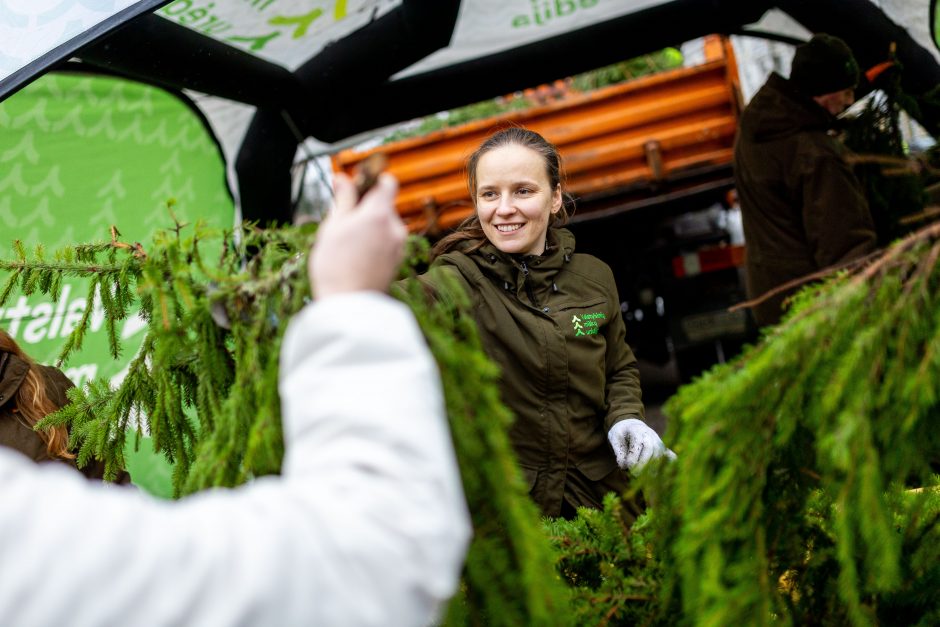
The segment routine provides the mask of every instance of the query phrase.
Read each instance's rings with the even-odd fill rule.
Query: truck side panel
[[[719,53],[714,60],[699,66],[673,70],[590,92],[574,94],[555,102],[438,131],[422,137],[395,142],[366,151],[346,150],[333,156],[334,169],[350,172],[356,164],[373,152],[383,152],[389,157],[389,171],[398,177],[401,188],[397,207],[412,232],[435,232],[453,227],[473,212],[465,182],[464,164],[468,155],[497,127],[521,125],[540,133],[558,146],[566,165],[568,189],[579,201],[579,220],[589,219],[593,197],[609,197],[642,187],[654,196],[662,187],[678,183],[697,171],[730,167],[738,104],[732,57]]]

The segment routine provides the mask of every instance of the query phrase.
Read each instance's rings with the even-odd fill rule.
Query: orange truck
[[[729,356],[754,335],[753,325],[745,311],[728,312],[728,306],[744,298],[741,270],[744,253],[734,201],[731,166],[734,136],[741,103],[736,67],[730,45],[723,37],[705,39],[705,62],[697,66],[675,69],[585,93],[568,92],[544,104],[364,150],[346,150],[333,155],[333,169],[348,172],[375,151],[388,156],[388,169],[400,180],[398,210],[411,231],[435,239],[458,224],[473,211],[466,184],[464,166],[467,157],[494,129],[515,123],[537,131],[558,147],[564,160],[568,190],[574,196],[577,208],[570,224],[580,250],[604,259],[615,271],[630,342],[639,357],[663,364],[674,355],[684,379]]]

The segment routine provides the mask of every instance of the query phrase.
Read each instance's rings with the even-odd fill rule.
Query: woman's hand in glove
[[[608,439],[614,451],[618,465],[621,469],[629,471],[633,474],[638,474],[650,460],[664,456],[670,459],[676,459],[675,453],[666,447],[656,432],[642,421],[636,418],[629,418],[614,424],[608,432]]]

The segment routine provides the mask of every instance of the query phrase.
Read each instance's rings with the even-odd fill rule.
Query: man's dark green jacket
[[[749,103],[741,118],[734,154],[734,170],[744,226],[748,296],[755,298],[778,286],[827,267],[861,257],[875,249],[876,241],[873,220],[860,184],[846,160],[843,145],[827,133],[836,120],[822,107],[798,91],[785,79],[775,73]],[[780,319],[782,301],[794,290],[790,290],[766,301],[753,310],[759,325],[774,324]]]
[[[434,288],[439,273],[446,272],[458,278],[472,299],[472,309],[486,353],[500,366],[502,399],[516,416],[510,435],[520,464],[529,483],[531,495],[546,515],[559,515],[563,498],[572,506],[600,507],[604,493],[626,487],[626,474],[619,470],[606,436],[613,423],[631,416],[644,417],[636,359],[625,340],[625,330],[613,274],[607,265],[590,255],[574,254],[575,240],[570,231],[550,228],[550,248],[541,256],[508,256],[489,243],[471,253],[467,244],[438,258],[421,280]]]

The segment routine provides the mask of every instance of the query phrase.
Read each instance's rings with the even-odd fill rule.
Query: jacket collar
[[[0,406],[4,406],[9,400],[13,398],[25,379],[29,371],[29,364],[12,353],[0,352]]]
[[[802,131],[826,131],[838,127],[838,120],[811,98],[806,96],[796,89],[792,83],[777,73],[773,73],[751,101],[742,117],[741,123],[742,131],[760,141],[770,140],[790,136]]]
[[[521,285],[527,278],[536,285],[551,284],[554,278],[570,260],[575,248],[575,238],[571,232],[562,228],[550,228],[548,234],[548,249],[541,255],[511,255],[503,252],[488,242],[476,251],[468,255],[483,273],[514,287]]]

